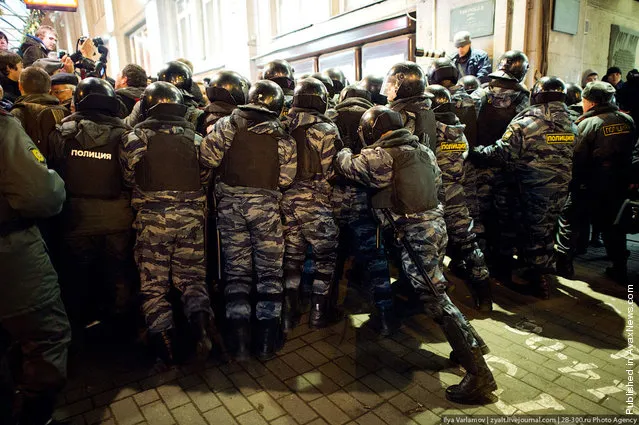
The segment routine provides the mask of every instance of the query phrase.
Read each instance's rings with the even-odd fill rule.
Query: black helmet
[[[300,74],[296,74],[296,82],[306,78],[311,77],[312,73],[308,72],[307,72]]]
[[[142,95],[140,102],[140,110],[143,118],[147,118],[150,114],[152,109],[158,110],[161,109],[166,109],[167,114],[171,115],[182,116],[186,113],[186,106],[183,105],[184,99],[181,90],[172,84],[167,82],[159,81],[151,84],[146,87]],[[161,107],[170,105],[170,108],[163,108]]]
[[[462,86],[466,92],[468,94],[472,93],[480,87],[480,80],[475,76],[471,75],[467,75],[463,77],[458,81],[458,84]]]
[[[582,88],[578,85],[574,83],[567,83],[566,86],[566,104],[569,106],[578,103],[582,101]]]
[[[314,78],[322,82],[327,90],[328,93],[332,93],[334,89],[333,88],[333,81],[327,76],[321,73],[313,73],[310,78]]]
[[[560,78],[553,76],[544,76],[536,82],[531,91],[531,103],[533,105],[555,101],[565,102],[566,98],[566,88],[564,83]]]
[[[279,116],[281,114],[284,104],[284,94],[282,88],[274,82],[269,80],[257,80],[252,86],[248,93],[248,104],[261,106],[265,108]]]
[[[246,79],[236,72],[228,70],[222,70],[213,75],[206,90],[207,96],[211,102],[218,101],[222,101],[234,105],[242,105],[246,104],[248,94],[249,86]]]
[[[333,92],[328,93],[332,96],[335,94],[340,93],[347,84],[347,82],[343,72],[337,68],[329,68],[322,73],[332,80],[333,86]]]
[[[431,84],[439,84],[447,87],[451,87],[455,85],[459,78],[459,70],[454,66],[449,58],[443,57],[435,60],[430,67],[428,77],[428,82]]]
[[[432,94],[435,97],[431,98],[433,111],[438,107],[443,105],[450,104],[451,100],[451,96],[448,90],[444,86],[437,84],[433,84],[426,87],[425,91]]]
[[[367,89],[360,85],[353,84],[347,86],[341,90],[339,98],[339,102],[342,102],[344,99],[357,97],[367,99],[365,100],[371,101],[371,93]]]
[[[527,56],[522,52],[518,50],[511,50],[504,53],[501,57],[496,71],[490,74],[488,77],[509,80],[514,80],[521,83],[525,77],[529,67],[529,62]]]
[[[318,112],[325,114],[328,102],[328,91],[322,82],[315,78],[309,77],[298,82],[295,88],[293,98],[292,106],[316,110]]]
[[[164,65],[164,66],[158,73],[158,81],[169,82],[178,88],[187,92],[190,92],[192,84],[192,73],[189,67],[184,63],[177,61],[170,61]]]
[[[262,78],[265,80],[270,80],[276,82],[283,90],[286,89],[293,90],[295,85],[293,68],[291,66],[286,60],[273,60],[265,65],[262,71]]]
[[[381,105],[386,105],[388,102],[387,97],[381,94],[381,90],[383,83],[383,78],[379,76],[371,75],[367,75],[358,83],[371,93],[371,101],[376,104]]]
[[[386,96],[390,102],[401,99],[422,95],[427,84],[425,73],[419,65],[413,62],[406,61],[395,64],[387,74],[382,87],[382,94]]]
[[[93,77],[89,77],[79,82],[74,94],[74,101],[77,111],[96,110],[101,110],[113,114],[117,113],[119,108],[119,104],[113,87],[105,80]]]
[[[403,123],[401,114],[385,106],[378,105],[369,109],[362,115],[358,129],[359,136],[364,146],[371,145],[381,138],[383,134],[389,131],[403,128]]]

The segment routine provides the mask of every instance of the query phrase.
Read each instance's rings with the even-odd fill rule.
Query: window
[[[190,44],[192,23],[191,20],[191,0],[178,0],[175,2],[177,21],[178,46],[179,56],[186,57],[191,57],[191,48],[192,42]]]
[[[339,68],[344,74],[348,81],[352,83],[356,81],[355,58],[355,49],[350,49],[342,51],[319,56],[319,70],[323,71],[329,68]]]
[[[408,60],[409,56],[410,40],[409,36],[402,36],[388,40],[367,44],[362,47],[362,77],[371,74],[379,76],[385,76],[389,69],[396,63]]]
[[[151,68],[151,59],[150,52],[148,48],[148,30],[146,24],[143,24],[140,28],[131,33],[128,37],[129,38],[130,58],[130,63],[134,63],[139,65],[145,69],[150,76]]]
[[[367,5],[379,1],[377,0],[342,0],[343,2],[343,8],[342,12],[346,12],[361,8]]]
[[[314,66],[314,58],[308,58],[302,60],[291,62],[290,63],[294,70],[294,75],[297,80],[299,75],[306,73],[315,73]]]
[[[221,7],[220,0],[203,0],[202,4],[204,21],[203,20],[205,54],[204,56],[207,61],[217,59],[219,60],[223,48],[222,41],[223,37],[222,32]]]
[[[326,0],[277,0],[277,23],[278,34],[285,34],[303,28],[312,24],[326,20],[330,17],[331,6],[331,2]]]

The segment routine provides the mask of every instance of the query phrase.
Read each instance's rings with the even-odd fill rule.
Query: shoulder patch
[[[602,128],[604,136],[610,136],[629,133],[631,129],[630,125],[627,123],[617,123],[619,124],[614,124],[603,126]]]
[[[31,148],[29,150],[38,162],[43,164],[45,163],[45,159],[41,152],[35,147]]]
[[[575,139],[575,134],[571,133],[548,133],[550,134],[545,134],[546,144],[570,144],[574,143]]]
[[[440,150],[443,152],[465,152],[467,148],[467,144],[463,142],[443,142],[440,146]]]
[[[507,128],[507,129],[504,133],[501,138],[502,141],[507,141],[512,137],[513,133],[511,129],[509,128]]]

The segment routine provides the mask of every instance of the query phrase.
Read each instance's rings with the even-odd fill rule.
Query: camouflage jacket
[[[337,126],[344,146],[348,147],[357,152],[361,149],[361,142],[358,135],[357,130],[359,126],[359,120],[351,122],[346,118],[348,114],[361,117],[368,109],[374,106],[371,102],[364,98],[353,97],[348,98],[336,105],[334,109],[330,109],[326,112],[326,116],[334,122]]]
[[[491,102],[495,108],[509,108],[513,102],[518,102],[516,105],[516,113],[519,114],[530,105],[529,97],[529,93],[522,88],[519,90],[495,86],[489,84],[488,86],[479,88],[472,93],[471,96],[475,103],[475,108],[478,118],[482,108],[486,103]]]
[[[311,110],[293,107],[290,111],[288,116],[289,122],[289,133],[291,134],[299,127],[304,126],[308,126],[305,134],[305,142],[309,144],[311,148],[318,152],[320,157],[322,172],[321,178],[307,181],[294,181],[289,190],[290,191],[296,191],[300,190],[305,192],[309,190],[319,192],[328,196],[331,192],[331,187],[328,182],[332,177],[334,173],[333,168],[333,159],[342,142],[336,125],[330,120],[323,115]]]
[[[574,146],[578,141],[578,133],[577,128],[571,119],[566,106],[563,102],[554,101],[546,104],[532,105],[514,118],[501,138],[495,145],[476,148],[482,157],[497,165],[501,165],[514,172],[518,175],[520,181],[525,180],[529,181],[544,178],[544,176],[557,176],[563,179],[570,180],[572,160]]]
[[[442,173],[444,186],[453,183],[462,183],[464,176],[464,162],[468,154],[468,144],[464,135],[464,127],[452,111],[440,112],[436,110],[435,114],[437,121],[437,146],[436,153],[437,161]]]
[[[149,141],[157,132],[162,132],[167,134],[182,135],[186,129],[194,130],[193,125],[180,117],[152,117],[140,123],[131,131],[124,135],[120,153],[120,161],[123,172],[123,176],[125,183],[133,188],[132,204],[135,209],[139,210],[148,205],[156,205],[161,206],[179,204],[199,204],[203,206],[206,200],[204,186],[200,190],[192,191],[159,191],[147,192],[140,190],[136,183],[135,174],[136,165],[141,161],[146,152]],[[202,168],[200,174],[203,185],[209,180],[210,170]],[[202,139],[196,132],[194,142],[198,152]]]
[[[210,133],[214,124],[223,117],[230,115],[237,106],[232,104],[227,103],[222,101],[213,101],[204,109],[205,113],[205,118],[206,134]]]
[[[278,141],[278,151],[280,170],[278,185],[283,189],[291,185],[295,176],[297,164],[296,145],[294,140],[284,132],[280,122],[271,111],[254,105],[239,106],[237,113],[249,122],[249,131],[259,134],[272,134]],[[216,122],[211,131],[204,139],[200,147],[200,162],[203,168],[211,169],[216,168],[220,165],[225,154],[231,146],[237,130],[237,124],[232,114],[221,118]],[[241,194],[250,195],[261,194],[271,196],[281,197],[280,192],[261,188],[239,187],[234,187],[218,182],[215,188],[219,196],[224,194],[235,195]]]

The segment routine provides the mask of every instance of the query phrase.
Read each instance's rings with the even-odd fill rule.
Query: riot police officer
[[[387,98],[381,94],[381,90],[383,83],[383,77],[377,76],[371,74],[364,77],[358,84],[368,91],[371,95],[371,100],[374,104],[379,105],[386,105],[388,102]]]
[[[258,358],[265,360],[273,357],[279,345],[280,321],[282,307],[284,242],[280,211],[281,189],[292,184],[296,171],[297,162],[295,141],[284,131],[279,119],[284,99],[281,88],[270,80],[260,80],[255,83],[248,94],[248,104],[239,106],[231,115],[220,119],[200,146],[202,167],[217,168],[216,178],[217,214],[224,259],[226,313],[232,350],[235,358],[241,361],[248,360],[251,346],[251,290],[255,276],[257,281],[255,314],[258,326],[252,337]]]
[[[480,87],[480,82],[478,78],[472,75],[466,75],[459,80],[458,83],[459,86],[463,87],[467,94],[471,94],[472,93]]]
[[[333,216],[332,205],[330,201],[331,187],[328,181],[332,174],[332,160],[337,148],[341,143],[339,132],[335,124],[324,115],[328,102],[328,92],[322,82],[314,78],[308,78],[297,83],[293,99],[293,107],[288,114],[289,132],[296,142],[298,163],[297,172],[293,183],[283,196],[281,207],[285,225],[284,230],[285,245],[284,272],[286,288],[285,297],[284,324],[287,330],[292,328],[298,316],[297,302],[302,268],[309,246],[313,255],[313,279],[309,325],[312,329],[326,326],[328,322],[329,295],[334,278],[336,250],[338,243],[338,228]]]
[[[64,297],[72,324],[81,328],[94,319],[111,319],[114,314],[123,329],[130,328],[131,316],[135,310],[133,290],[132,240],[131,227],[133,220],[130,190],[124,187],[119,160],[119,149],[123,134],[131,129],[117,116],[119,109],[119,102],[112,86],[104,80],[91,77],[80,81],[74,94],[75,113],[67,117],[50,137],[51,149],[51,164],[64,179],[67,191],[67,201],[60,220],[61,244],[60,248],[61,266],[60,272]],[[94,315],[97,310],[106,310],[101,318]]]
[[[566,86],[566,104],[573,119],[575,121],[583,114],[582,91],[581,87],[574,83],[567,83]]]
[[[360,122],[362,141],[365,146],[359,155],[354,155],[347,147],[338,153],[335,162],[336,171],[345,177],[375,190],[370,202],[383,228],[391,228],[402,235],[401,256],[401,265],[415,292],[425,302],[425,310],[441,328],[466,372],[461,382],[446,389],[446,397],[452,401],[462,403],[485,403],[491,392],[497,388],[495,381],[482,355],[481,350],[466,319],[448,297],[444,290],[446,283],[441,267],[447,240],[442,199],[438,199],[442,183],[442,177],[434,154],[406,129],[399,113],[383,106],[375,106],[364,114]]]
[[[213,125],[221,118],[230,115],[233,110],[239,106],[246,104],[250,84],[244,77],[234,71],[226,70],[222,70],[214,74],[211,78],[206,91],[210,103],[205,109],[206,114],[205,123],[208,135]]]
[[[561,79],[550,76],[538,80],[531,92],[531,106],[518,115],[508,126],[501,138],[493,145],[477,148],[475,155],[505,168],[508,178],[516,182],[519,189],[513,198],[517,200],[521,214],[520,226],[516,230],[521,249],[520,256],[525,264],[530,287],[524,288],[513,285],[514,289],[529,291],[545,300],[550,297],[555,269],[553,254],[554,229],[559,213],[567,195],[571,172],[571,162],[574,146],[577,141],[577,129],[570,118],[565,102],[566,94],[565,86]],[[507,211],[500,211],[500,216],[513,216],[512,205],[497,205]],[[513,241],[502,240],[502,244],[511,245],[501,248],[502,253],[513,249]],[[503,283],[512,285],[509,279],[505,279]]]
[[[211,309],[205,281],[204,234],[205,206],[206,198],[203,183],[208,181],[208,174],[200,171],[199,154],[200,136],[196,134],[194,126],[184,118],[187,108],[183,103],[182,91],[170,83],[157,81],[147,87],[140,102],[142,121],[124,139],[120,156],[125,180],[133,189],[132,205],[137,211],[134,227],[137,231],[135,258],[140,273],[142,309],[156,355],[166,366],[179,361],[178,343],[171,305],[166,297],[172,284],[180,293],[185,313],[191,326],[197,355],[201,359],[206,358],[211,348]]]
[[[327,68],[322,74],[327,77],[332,81],[332,88],[329,92],[329,103],[328,108],[330,109],[335,107],[337,103],[340,92],[349,84],[344,74],[340,69],[336,68]]]
[[[282,109],[281,118],[285,117],[292,105],[293,95],[295,84],[294,72],[289,62],[282,60],[273,60],[265,65],[262,71],[262,79],[271,80],[281,87],[284,94],[284,105]]]

